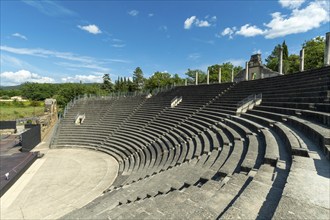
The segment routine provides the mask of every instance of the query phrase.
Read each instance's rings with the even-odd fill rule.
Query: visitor
[[[6,180],[9,180],[9,173],[8,171],[5,175]]]

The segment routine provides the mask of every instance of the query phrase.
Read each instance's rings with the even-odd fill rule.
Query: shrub
[[[41,104],[37,101],[31,101],[30,104],[30,106],[35,107],[41,106],[39,105]]]
[[[12,102],[14,106],[19,107],[24,107],[24,103],[16,100],[16,99],[12,101],[14,102]]]

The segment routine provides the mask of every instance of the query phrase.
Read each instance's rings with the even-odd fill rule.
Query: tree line
[[[47,98],[51,97],[56,99],[58,104],[62,107],[75,97],[80,95],[89,94],[103,96],[109,95],[111,93],[122,93],[151,91],[157,88],[162,88],[167,86],[180,85],[184,85],[186,80],[188,84],[195,83],[195,72],[199,72],[199,83],[206,83],[206,74],[204,71],[196,69],[188,69],[185,74],[187,77],[186,79],[182,78],[177,74],[173,74],[165,72],[156,71],[153,75],[148,78],[144,78],[144,73],[140,67],[136,67],[133,73],[132,77],[118,77],[118,79],[113,82],[110,77],[110,74],[104,74],[103,79],[103,83],[92,83],[88,84],[78,83],[67,83],[57,84],[43,83],[27,82],[14,89],[0,89],[0,97],[7,99],[14,96],[22,96],[27,99],[35,101],[42,101]],[[217,64],[213,65],[208,68],[210,72],[210,82],[217,82],[218,73],[218,69],[222,67],[222,82],[229,82],[231,79],[231,72],[233,68],[236,75],[243,67],[235,66],[228,62],[221,65]]]
[[[110,93],[122,92],[151,91],[157,88],[175,85],[183,85],[186,83],[191,84],[195,82],[195,73],[198,72],[199,76],[198,83],[206,83],[207,73],[199,69],[188,69],[185,74],[185,78],[180,77],[178,74],[173,74],[166,72],[157,71],[148,78],[145,78],[143,71],[140,67],[136,67],[131,77],[119,77],[113,82],[108,74],[104,74],[103,79],[103,83],[93,83],[89,84],[77,83],[67,83],[59,84],[39,83],[27,82],[22,84],[18,88],[9,90],[4,89],[0,89],[0,97],[10,97],[19,95],[33,101],[42,101],[47,98],[55,98],[60,106],[63,106],[76,96],[86,94],[91,94],[104,96]],[[283,47],[283,73],[286,74],[294,73],[299,71],[299,56],[295,54],[289,54],[288,47],[285,42],[275,46],[271,54],[265,59],[267,67],[278,72],[279,48]],[[303,46],[305,50],[305,70],[322,67],[323,66],[325,39],[321,37],[317,37],[304,43]],[[218,82],[218,72],[221,67],[222,82],[230,82],[232,70],[236,74],[243,69],[241,66],[236,66],[229,62],[219,64],[215,64],[208,67],[210,75],[210,83]]]
[[[299,71],[300,60],[300,56],[296,54],[289,54],[288,46],[284,40],[283,43],[275,46],[271,54],[265,59],[267,67],[275,71],[279,71],[279,63],[280,49],[282,46],[283,52],[283,73],[288,74],[295,73]],[[302,46],[304,49],[305,58],[304,61],[304,69],[306,70],[318,68],[322,67],[324,63],[325,38],[319,36],[315,38],[305,42]]]

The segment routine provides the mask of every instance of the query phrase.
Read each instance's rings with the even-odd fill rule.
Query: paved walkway
[[[82,207],[96,198],[101,195],[103,191],[112,184],[116,177],[118,172],[118,164],[115,159],[110,156],[100,152],[82,149],[48,149],[49,140],[44,141],[34,149],[40,151],[46,155],[34,162],[31,166],[9,190],[0,198],[1,202],[1,219],[56,219],[75,209]]]

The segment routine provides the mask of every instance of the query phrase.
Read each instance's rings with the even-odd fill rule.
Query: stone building
[[[237,82],[248,80],[260,79],[265,78],[272,77],[280,75],[280,73],[272,70],[268,68],[264,65],[262,64],[261,55],[262,54],[256,54],[252,55],[249,62],[248,63],[248,75],[246,79],[246,68],[242,70],[235,76],[234,81]]]

